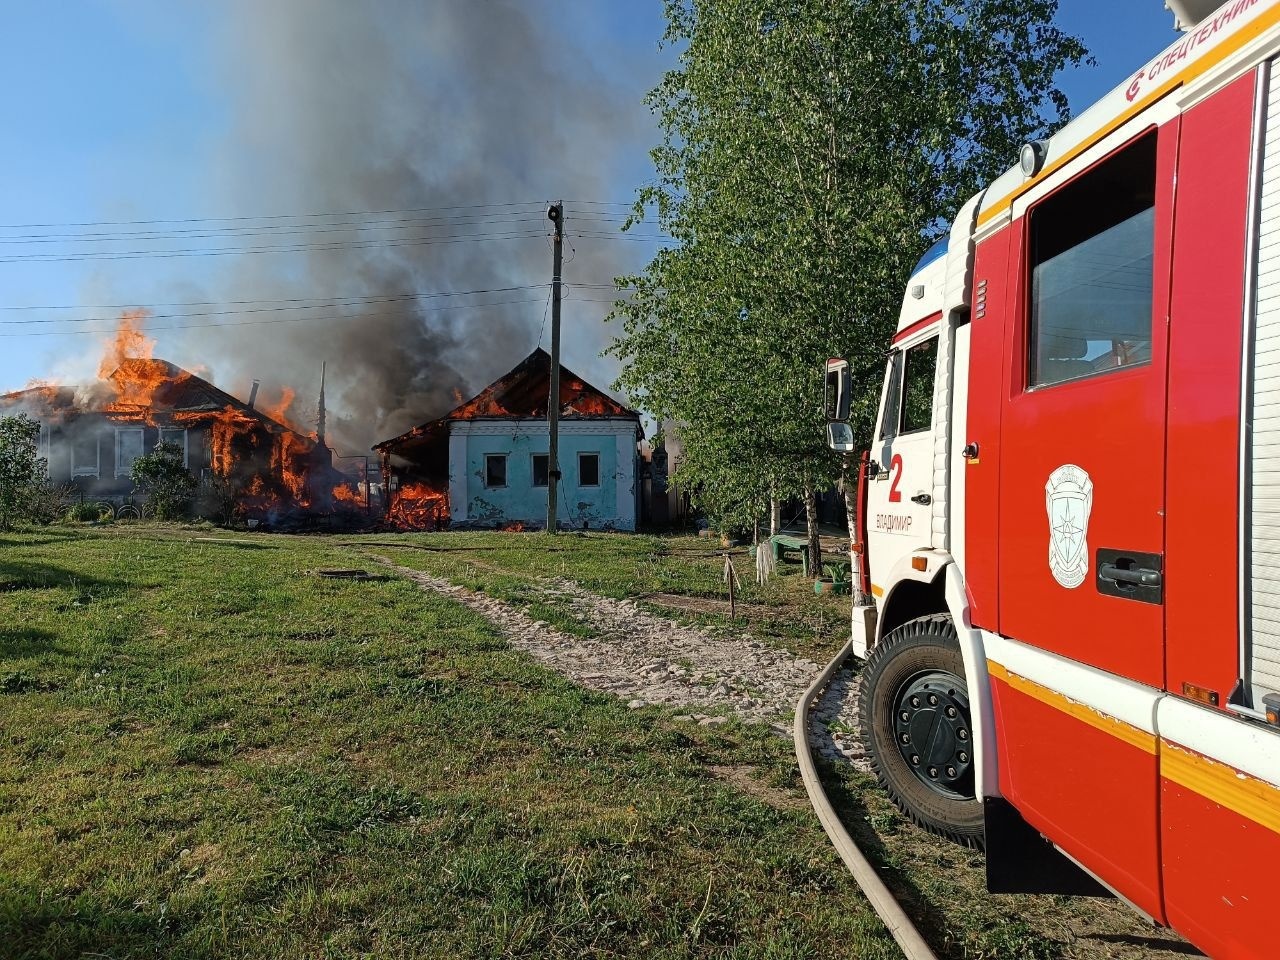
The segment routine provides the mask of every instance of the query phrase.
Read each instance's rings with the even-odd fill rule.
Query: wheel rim
[[[946,671],[929,671],[913,675],[903,683],[894,699],[893,730],[896,745],[908,767],[917,778],[934,793],[952,799],[970,799],[974,798],[972,732],[966,688],[962,679]]]

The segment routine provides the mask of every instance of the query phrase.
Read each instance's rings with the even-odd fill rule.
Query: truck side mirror
[[[850,414],[852,387],[848,360],[834,358],[827,361],[824,397],[824,411],[827,420],[847,424]]]
[[[855,453],[855,442],[853,430],[849,424],[836,421],[829,421],[827,425],[827,443],[832,450],[842,453]]]

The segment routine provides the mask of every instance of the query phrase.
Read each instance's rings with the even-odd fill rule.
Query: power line
[[[0,310],[96,310],[191,306],[216,306],[220,304],[236,305],[289,303],[308,304],[312,301],[346,301],[369,302],[404,299],[411,300],[539,288],[549,286],[544,283],[464,291],[450,291],[430,293],[407,292],[376,295],[336,295],[328,297],[278,298],[266,298],[225,300],[153,302],[149,303],[137,302],[110,304],[23,305],[0,306]],[[594,289],[617,289],[616,283],[583,283],[563,284],[569,288]]]
[[[184,248],[176,250],[158,250],[103,251],[68,254],[14,254],[0,257],[0,263],[69,262],[139,259],[160,259],[203,256],[222,256],[239,254],[286,253],[364,249],[381,247],[418,246],[487,241],[533,239],[545,237],[544,232],[509,232],[438,238],[392,238],[346,241],[331,241],[314,244],[297,244],[284,246]],[[650,242],[674,242],[673,238],[658,235],[636,236],[595,233],[577,233],[577,238]]]
[[[575,239],[598,239],[614,241],[645,242],[661,242],[672,243],[676,242],[675,238],[665,235],[658,235],[596,234],[579,232],[574,234]]]
[[[37,262],[61,262],[136,259],[160,259],[180,257],[211,256],[258,253],[285,253],[406,246],[415,246],[487,241],[543,238],[544,232],[515,232],[502,234],[487,234],[445,238],[407,238],[342,242],[336,241],[314,244],[299,244],[287,246],[188,248],[166,251],[132,250],[61,255],[39,254],[12,255],[0,257],[0,263]]]
[[[412,217],[303,224],[295,223],[281,223],[223,227],[206,227],[165,230],[115,231],[107,232],[0,235],[0,244],[76,243],[106,243],[133,240],[149,242],[177,239],[195,239],[229,237],[276,236],[295,236],[352,231],[387,230],[407,230],[421,227],[468,226],[496,227],[529,222],[542,222],[544,217],[521,211],[519,216],[510,214],[474,216],[420,218]],[[627,219],[603,214],[588,215],[588,222],[596,226],[624,225]]]
[[[293,302],[289,305],[230,310],[218,310],[165,314],[148,314],[146,319],[178,319],[188,317],[278,312],[398,302],[536,289],[545,288],[548,284],[527,285],[441,293],[392,295],[383,297],[364,297],[306,298],[317,302]],[[67,318],[47,318],[0,320],[0,326],[67,323],[106,322],[116,322],[119,317],[71,317]],[[138,305],[126,305],[125,309]]]
[[[553,290],[549,290],[542,320],[540,327],[538,342],[540,348],[545,331],[546,321],[553,294]]]
[[[144,326],[140,332],[144,334],[160,331],[199,329],[218,327],[237,327],[286,323],[339,321],[345,320],[422,319],[422,314],[410,313],[387,313],[387,314],[341,315],[318,317],[294,317],[254,320],[232,323],[216,322],[152,327]],[[116,327],[103,328],[11,333],[0,333],[0,338],[113,334]],[[471,309],[542,302],[541,298],[511,300],[480,304],[462,304],[435,308],[431,314],[454,310]]]
[[[326,217],[369,216],[403,213],[422,213],[458,210],[498,209],[524,206],[531,207],[530,213],[540,213],[546,209],[547,204],[542,201],[533,200],[502,203],[474,204],[409,208],[395,208],[380,210],[334,211],[287,214],[252,215],[220,217],[151,219],[39,223],[0,224],[0,229],[49,229],[70,227],[119,226],[202,223],[231,223],[258,220],[311,219]],[[634,204],[611,201],[577,200],[571,202],[589,205],[630,207]]]

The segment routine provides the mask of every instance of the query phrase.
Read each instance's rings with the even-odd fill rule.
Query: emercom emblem
[[[1056,581],[1064,587],[1074,589],[1084,582],[1088,574],[1089,566],[1087,531],[1093,496],[1093,485],[1088,473],[1076,465],[1066,464],[1054,470],[1046,484],[1046,506],[1050,530],[1049,553],[1049,567]]]

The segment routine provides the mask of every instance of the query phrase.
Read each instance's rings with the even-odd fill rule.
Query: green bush
[[[80,502],[71,506],[65,514],[65,519],[70,522],[92,522],[100,519],[102,512],[101,508],[95,503]]]
[[[156,445],[152,452],[136,459],[132,466],[131,477],[135,485],[146,494],[152,517],[158,520],[172,520],[184,518],[189,512],[197,484],[195,477],[189,472],[183,463],[183,451],[176,443],[162,442]]]
[[[48,515],[48,496],[50,492],[46,461],[37,454],[41,429],[39,422],[22,413],[12,416],[0,417],[0,529],[8,529],[18,521],[47,522],[55,517]]]

